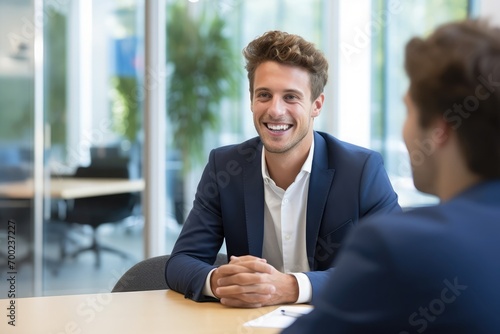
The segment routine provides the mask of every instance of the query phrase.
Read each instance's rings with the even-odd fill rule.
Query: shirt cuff
[[[210,280],[211,282],[211,278],[213,271],[217,268],[215,268],[211,270],[207,276],[204,287],[202,292],[203,294],[204,295],[210,297],[217,298],[213,293],[211,287]]]
[[[312,286],[310,281],[308,277],[303,273],[289,273],[292,275],[297,279],[299,290],[299,295],[297,301],[295,302],[296,304],[305,303],[310,303],[312,299]]]

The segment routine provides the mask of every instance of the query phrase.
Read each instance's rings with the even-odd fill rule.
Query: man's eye
[[[294,95],[286,95],[285,98],[287,100],[293,100],[298,98]]]
[[[269,93],[261,92],[262,93],[258,93],[257,96],[257,97],[262,98],[269,98],[270,96],[270,94]]]

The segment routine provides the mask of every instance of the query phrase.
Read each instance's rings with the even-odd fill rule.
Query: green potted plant
[[[225,22],[218,11],[195,13],[190,12],[189,5],[183,2],[176,1],[168,7],[167,40],[167,65],[169,69],[167,97],[167,114],[171,124],[174,149],[178,149],[184,172],[189,171],[203,156],[204,149],[203,144],[207,131],[216,130],[220,123],[220,111],[222,99],[236,96],[238,89],[238,81],[240,66],[230,39],[224,34]]]

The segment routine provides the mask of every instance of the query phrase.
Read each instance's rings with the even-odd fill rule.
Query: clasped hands
[[[222,304],[233,307],[243,307],[252,308],[270,305],[293,303],[297,301],[299,293],[298,283],[294,275],[281,273],[263,259],[253,256],[247,255],[242,257],[231,256],[229,263],[221,266],[214,270],[210,279],[210,283],[212,291]]]

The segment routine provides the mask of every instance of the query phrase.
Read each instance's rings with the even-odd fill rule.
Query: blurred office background
[[[301,35],[323,49],[330,62],[330,78],[326,90],[326,104],[314,127],[345,140],[383,153],[387,170],[404,207],[435,203],[436,199],[418,192],[413,187],[408,157],[400,134],[405,111],[402,99],[408,84],[402,65],[405,42],[413,35],[424,35],[443,22],[468,17],[487,16],[500,11],[494,0],[334,0],[0,0],[0,273],[0,295],[8,290],[5,277],[9,271],[8,220],[16,221],[16,248],[17,297],[110,291],[121,274],[133,264],[145,258],[170,252],[192,202],[197,184],[210,148],[242,141],[256,135],[252,121],[247,81],[241,49],[250,41],[268,30],[278,29]],[[85,176],[145,181],[145,190],[125,192],[112,197],[77,198],[54,196],[50,190],[62,180]],[[91,251],[77,252],[82,248],[92,246],[94,241],[123,253],[102,252],[99,258]],[[15,185],[24,187],[24,194],[8,192]]]

